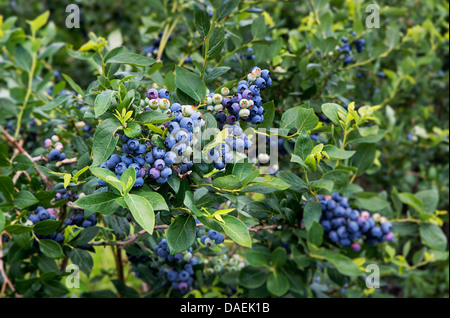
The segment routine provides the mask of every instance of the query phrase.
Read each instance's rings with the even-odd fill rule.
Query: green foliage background
[[[169,212],[181,205],[192,215],[203,207],[209,210],[229,200],[233,218],[239,216],[246,225],[282,226],[282,230],[251,233],[252,249],[238,246],[230,239],[222,250],[199,250],[205,265],[197,274],[198,286],[188,297],[345,297],[340,291],[345,288],[347,297],[448,297],[449,272],[448,268],[449,102],[449,58],[448,1],[380,1],[380,29],[367,29],[364,23],[367,15],[365,1],[212,1],[212,6],[203,1],[77,1],[82,13],[80,29],[65,29],[66,1],[0,1],[0,133],[9,125],[11,135],[20,141],[32,157],[46,154],[42,140],[56,134],[77,148],[69,154],[78,159],[75,164],[60,166],[49,164],[38,170],[51,180],[53,188],[45,189],[32,162],[25,156],[13,152],[18,147],[2,135],[0,147],[0,232],[12,233],[14,239],[2,247],[7,272],[19,294],[31,297],[80,296],[136,296],[134,290],[147,297],[174,296],[166,287],[157,285],[158,278],[147,263],[134,267],[125,260],[122,278],[114,265],[114,256],[126,258],[124,253],[97,246],[88,248],[69,242],[61,249],[42,256],[28,246],[33,236],[18,225],[37,204],[49,206],[54,191],[63,187],[64,179],[50,171],[80,177],[69,181],[72,191],[89,195],[96,193],[94,171],[82,169],[105,161],[98,155],[106,152],[92,137],[84,139],[77,136],[75,122],[83,121],[108,138],[118,125],[111,113],[116,104],[106,102],[102,113],[92,90],[99,89],[106,100],[117,91],[124,95],[133,89],[142,95],[154,83],[175,92],[176,98],[197,105],[193,98],[202,91],[189,92],[178,82],[183,68],[196,73],[204,86],[212,90],[247,74],[254,65],[269,69],[274,78],[273,85],[264,92],[264,101],[273,101],[273,121],[267,127],[284,128],[284,145],[289,154],[279,158],[279,175],[271,179],[254,181],[246,193],[243,183],[227,192],[222,185],[237,177],[232,167],[214,176],[215,188],[204,185],[211,167],[198,166],[189,180],[159,191],[164,197],[155,210],[157,224],[171,224]],[[367,250],[360,254],[326,244],[314,227],[314,207],[305,201],[317,193],[328,193],[334,190],[348,195],[356,207],[372,211],[394,220],[395,243]],[[310,133],[320,133],[318,142],[356,152],[352,159],[336,158],[331,166],[322,161],[317,172],[304,165],[307,158],[293,159],[291,155],[301,156],[294,145],[308,139]],[[376,107],[358,127],[350,119],[317,127],[316,117],[311,121],[302,120],[311,109],[319,116],[329,104],[347,105],[351,102],[359,109],[366,105]],[[130,230],[128,209],[120,207],[114,215],[104,215],[103,225],[88,241],[122,240],[141,229],[136,223]],[[73,261],[72,252],[83,250],[85,268],[81,289],[68,291],[64,286],[64,265]],[[352,31],[367,42],[362,53],[353,52],[354,63],[343,65],[343,54],[336,50],[343,36],[353,40]],[[384,284],[380,290],[367,290],[361,278],[361,268],[372,263],[380,264]],[[129,250],[154,247],[165,231],[156,231],[151,235],[143,235]],[[29,22],[47,10],[51,12],[47,22],[33,32]],[[147,54],[146,50],[160,34],[167,37],[156,54]],[[302,131],[285,123],[290,116],[312,128]],[[117,59],[118,46],[133,54],[134,61]],[[0,275],[3,297],[16,295]],[[80,98],[91,110],[87,116],[74,107]],[[126,75],[134,76],[124,88],[111,84]],[[215,15],[207,22],[199,19],[214,8]],[[31,177],[14,178],[17,172],[26,170]],[[222,253],[230,253],[230,260],[218,261]],[[255,59],[245,59],[251,46]],[[186,217],[183,211],[177,210],[171,216]],[[85,43],[92,44],[88,51],[79,50]],[[284,243],[290,247],[291,254],[285,255]],[[233,263],[244,263],[245,267],[236,269]],[[61,202],[61,210],[71,208]],[[194,63],[185,63],[191,57]]]

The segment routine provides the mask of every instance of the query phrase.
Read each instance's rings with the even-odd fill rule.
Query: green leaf
[[[309,131],[313,129],[318,125],[319,119],[315,114],[314,110],[310,108],[309,109],[300,107],[297,112],[297,122],[296,127],[299,131],[306,130],[304,131]]]
[[[74,239],[69,243],[72,245],[76,246],[80,246],[84,245],[88,243],[97,236],[98,232],[100,231],[100,227],[95,226],[91,226],[75,233],[79,233],[80,234],[75,234],[75,239]]]
[[[303,217],[305,225],[308,230],[310,229],[314,221],[319,222],[322,214],[322,210],[321,205],[319,202],[313,201],[308,201],[305,206],[304,208],[304,212]]]
[[[445,251],[447,246],[447,238],[445,234],[440,227],[434,224],[428,223],[424,223],[426,224],[421,224],[419,229],[422,243],[427,246],[433,249],[436,249],[441,251]]]
[[[290,285],[289,281],[284,274],[283,274],[278,271],[274,272],[271,272],[267,280],[267,287],[268,291],[276,296],[280,297],[284,295],[284,294],[288,292]]]
[[[31,72],[32,63],[33,59],[31,53],[21,45],[17,45],[14,50],[14,55],[17,66],[19,68],[27,72]]]
[[[439,192],[435,189],[431,189],[429,190],[424,190],[416,193],[415,196],[418,199],[422,202],[424,211],[431,214],[435,212],[438,207],[439,201]]]
[[[97,118],[105,113],[109,108],[112,102],[114,95],[118,92],[111,90],[108,90],[104,91],[98,95],[97,96],[94,103],[94,107],[95,117]]]
[[[287,259],[287,254],[286,249],[285,249],[282,247],[278,247],[272,252],[271,257],[271,261],[273,266],[277,268],[280,267],[281,267],[286,263]]]
[[[160,194],[156,192],[150,191],[143,189],[141,189],[133,193],[145,198],[149,202],[152,207],[154,211],[161,211],[163,210],[168,211],[170,210],[163,196]]]
[[[78,206],[91,211],[100,213],[108,215],[114,213],[119,207],[116,201],[118,196],[110,192],[101,192],[103,193],[98,193],[86,196],[83,197],[74,202],[74,206]]]
[[[358,276],[362,274],[362,272],[354,262],[349,258],[337,252],[332,251],[321,248],[315,251],[314,250],[314,254],[318,255],[324,258],[335,266],[338,271],[342,274],[348,276]]]
[[[120,192],[123,193],[125,189],[126,185],[118,179],[116,175],[111,171],[107,169],[101,168],[91,167],[90,170],[97,178],[99,178],[115,188]]]
[[[417,211],[420,212],[424,212],[424,207],[422,202],[414,195],[410,193],[405,193],[399,193],[398,196],[399,200],[403,203],[413,208]]]
[[[52,240],[46,239],[41,239],[39,242],[39,247],[42,253],[47,257],[57,259],[55,258],[60,258],[64,257],[64,254],[62,249],[60,245],[56,242]]]
[[[81,95],[84,95],[84,93],[80,86],[73,81],[68,75],[64,74],[62,74],[62,75],[67,82],[75,92]]]
[[[5,227],[6,221],[4,214],[2,210],[0,210],[0,233],[2,233]]]
[[[322,226],[317,222],[319,221],[314,220],[310,226],[308,230],[307,237],[308,235],[308,241],[317,246],[318,246],[322,245],[324,232]]]
[[[27,156],[23,154],[18,154],[13,160],[13,165],[12,163],[13,168],[17,171],[24,171],[35,166],[31,159]]]
[[[304,162],[306,159],[311,153],[314,147],[314,145],[309,135],[304,131],[302,131],[302,132],[298,137],[295,143],[294,152],[294,154],[301,158]]]
[[[325,151],[327,153],[331,160],[343,160],[351,158],[356,152],[357,151],[348,151],[340,149],[332,145],[325,145],[323,149],[323,151]]]
[[[250,163],[235,163],[233,167],[232,174],[237,177],[238,177],[240,181],[241,181],[245,180],[247,176],[253,172],[253,167],[254,165]]]
[[[372,166],[375,159],[376,152],[376,148],[375,144],[359,144],[356,148],[356,152],[350,159],[350,165],[357,168],[357,175],[363,174],[366,170]]]
[[[217,67],[213,69],[209,72],[207,74],[205,77],[205,82],[210,82],[214,80],[220,76],[228,72],[231,68],[229,67],[224,66],[222,67]]]
[[[155,217],[153,209],[149,202],[143,197],[137,195],[129,194],[125,194],[124,198],[126,203],[137,223],[145,230],[150,234],[152,234],[154,229],[155,223]]]
[[[31,31],[36,32],[40,29],[47,23],[50,13],[49,9],[30,22]]]
[[[4,196],[5,199],[9,202],[13,202],[14,196],[14,185],[10,177],[4,176],[0,176],[0,191]]]
[[[196,236],[196,223],[194,218],[191,214],[187,216],[181,215],[176,217],[174,221],[170,225],[167,231],[166,238],[172,255],[178,253],[182,252],[186,250],[194,244]]]
[[[130,192],[130,191],[135,183],[136,179],[136,170],[132,167],[130,167],[126,169],[120,178],[120,181],[125,185],[124,192],[126,193]]]
[[[231,190],[243,188],[239,178],[234,175],[227,175],[229,176],[220,177],[213,180],[213,186],[218,188],[221,189]]]
[[[333,181],[329,180],[327,180],[321,179],[323,180],[318,180],[312,181],[308,183],[308,186],[318,189],[324,190],[327,193],[331,193],[333,190],[334,185]]]
[[[202,102],[206,94],[206,87],[199,75],[184,69],[176,65],[175,82],[176,86],[185,93],[198,102]]]
[[[114,151],[118,141],[118,137],[116,137],[114,133],[115,133],[120,124],[118,120],[114,118],[108,118],[100,123],[95,133],[93,143],[93,166],[99,166],[109,158]]]
[[[70,251],[69,257],[72,263],[78,266],[82,272],[83,272],[87,275],[89,275],[94,265],[93,260],[90,254],[86,251],[78,248],[75,248]]]
[[[58,229],[61,224],[61,221],[53,220],[44,220],[34,225],[34,231],[40,234],[45,235],[49,235],[53,233]]]
[[[255,250],[248,251],[250,252],[245,253],[245,257],[248,263],[252,266],[258,267],[261,266],[269,266],[268,259],[269,258],[265,255]]]
[[[224,230],[227,235],[237,243],[245,247],[251,247],[252,244],[250,235],[248,229],[244,223],[235,217],[229,215],[225,215],[221,217],[224,221],[224,223],[220,223]]]
[[[136,122],[130,122],[124,130],[125,135],[130,138],[136,138],[140,136],[142,132],[142,129],[140,125]]]
[[[265,37],[266,35],[267,30],[265,21],[265,17],[262,15],[259,16],[259,17],[255,19],[251,25],[251,31],[255,39],[261,39]]]
[[[5,231],[11,234],[19,234],[28,233],[32,231],[33,227],[19,224],[12,224],[14,225],[9,225],[5,227]]]
[[[34,196],[32,193],[26,190],[21,190],[16,196],[14,200],[14,203],[17,208],[22,209],[26,208],[38,203],[39,202]]]
[[[159,124],[163,123],[168,122],[175,118],[175,116],[169,117],[164,113],[157,111],[145,111],[137,116],[136,121],[148,124]]]
[[[229,15],[233,10],[237,8],[240,2],[240,0],[222,0],[221,3],[220,7],[217,9],[216,18],[217,16],[217,21],[219,21],[223,19]]]
[[[239,284],[246,288],[253,289],[260,287],[266,282],[269,271],[267,269],[260,267],[246,266],[240,271],[239,276]]]
[[[210,19],[207,11],[205,7],[201,5],[194,5],[194,22],[196,29],[199,33],[201,38],[205,38],[208,33],[210,29]]]
[[[129,64],[127,65],[140,66],[145,67],[150,66],[157,62],[157,61],[158,60],[133,53],[120,53],[114,56],[105,61],[108,63]]]
[[[338,114],[341,113],[347,115],[347,111],[341,106],[337,104],[333,103],[326,103],[321,106],[322,111],[324,115],[328,118],[336,125],[340,125],[340,118]]]

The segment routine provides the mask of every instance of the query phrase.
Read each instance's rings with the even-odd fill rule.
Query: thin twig
[[[25,155],[31,160],[33,160],[33,159],[29,153],[23,148],[21,144],[8,133],[4,128],[0,126],[0,129],[2,133],[5,137],[8,142],[12,145],[21,153]],[[34,162],[36,171],[40,177],[44,182],[46,185],[47,190],[49,190],[53,188],[53,184],[50,179],[49,179],[37,168],[37,164]]]
[[[15,288],[11,281],[10,282],[9,278],[6,273],[4,266],[3,255],[4,257],[3,246],[3,242],[0,236],[0,272],[3,278],[4,282],[4,284],[7,284],[10,288],[11,290],[15,292]],[[4,289],[3,287],[2,289],[2,294],[0,295],[3,295]]]
[[[65,159],[56,163],[56,167],[61,167],[59,166],[70,164],[75,163],[77,162],[77,158],[67,158],[69,159]]]

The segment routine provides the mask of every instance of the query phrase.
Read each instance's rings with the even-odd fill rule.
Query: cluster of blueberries
[[[160,274],[168,280],[171,284],[173,289],[178,291],[182,294],[186,294],[190,290],[194,283],[194,266],[200,263],[193,257],[191,257],[188,262],[181,266],[174,267],[170,267],[163,265],[160,270]]]
[[[46,209],[42,206],[38,206],[36,210],[32,212],[32,213],[29,217],[29,219],[33,224],[34,225],[42,221],[49,220],[56,220],[55,211],[52,209]],[[35,232],[36,237],[39,239],[48,239],[56,241],[58,243],[62,243],[64,240],[64,235],[61,233],[55,232],[49,235],[42,235],[38,233]],[[34,244],[37,245],[37,243],[35,240]]]
[[[370,245],[374,245],[378,243],[387,242],[391,242],[395,239],[392,230],[392,225],[386,218],[382,217],[378,214],[371,215],[368,211],[361,211],[351,208],[348,199],[336,192],[329,196],[318,195],[322,210],[321,224],[331,243],[337,243],[344,247],[349,247],[356,252],[360,251],[362,244],[365,242]]]
[[[226,128],[229,134],[225,137],[224,142],[220,144],[214,148],[209,150],[207,154],[210,161],[213,162],[215,168],[219,170],[224,169],[226,164],[233,162],[233,155],[232,150],[238,152],[244,152],[244,150],[247,150],[252,147],[252,142],[243,131],[241,127],[237,125],[233,125]]]
[[[221,88],[221,94],[217,94],[213,92],[208,94],[205,101],[208,111],[215,113],[218,123],[221,130],[225,124],[233,125],[237,120],[242,119],[248,121],[256,125],[264,122],[264,109],[262,105],[261,91],[272,84],[272,80],[270,76],[270,72],[266,69],[262,70],[255,66],[247,76],[247,80],[243,80],[238,83],[237,91],[234,95],[230,95],[230,90],[226,87]]]
[[[127,154],[121,156],[117,154],[112,154],[109,159],[100,166],[101,168],[108,169],[116,174],[119,179],[128,167],[133,167],[136,172],[136,178],[135,183],[132,187],[139,187],[143,186],[144,182],[143,175],[144,177],[146,173],[146,169],[142,167],[145,163],[144,158],[140,155],[133,157]],[[98,177],[97,181],[99,185],[103,187],[109,185],[104,181]],[[130,144],[139,143],[136,139],[129,139]],[[128,144],[125,142],[124,146]],[[127,138],[125,136],[125,141]]]
[[[173,103],[170,108],[170,113],[171,117],[176,116],[173,120],[164,124],[166,126],[169,133],[165,139],[164,144],[169,151],[167,153],[167,158],[165,158],[168,164],[173,165],[174,163],[178,163],[177,171],[181,174],[188,172],[193,166],[192,158],[193,149],[192,147],[197,140],[194,135],[195,133],[199,133],[204,122],[202,118],[202,114],[196,110],[196,108],[192,106],[183,106],[178,103]]]
[[[73,194],[70,190],[64,189],[60,189],[59,191],[58,189],[55,197],[55,201],[63,200],[65,199],[69,199],[73,201],[77,200],[79,198],[77,193]]]
[[[181,261],[183,258],[183,253],[179,253],[172,255],[170,255],[170,249],[166,240],[167,239],[162,239],[155,248],[154,251],[156,255],[163,259],[167,260],[168,262]],[[188,251],[189,253],[193,251],[191,247]]]
[[[214,245],[214,244],[218,245],[223,243],[225,239],[225,236],[222,234],[214,230],[210,230],[207,234],[208,235],[204,235],[200,238],[200,242],[204,245],[208,247],[210,247]]]
[[[144,178],[146,175],[160,184],[164,184],[172,174],[171,166],[176,169],[179,173],[183,174],[187,172],[191,169],[193,164],[191,159],[192,151],[192,145],[194,137],[194,132],[199,131],[203,121],[201,113],[196,111],[195,107],[191,106],[183,106],[178,103],[169,104],[170,92],[163,88],[159,90],[152,88],[147,91],[147,97],[140,104],[144,111],[158,111],[166,113],[169,117],[175,117],[170,121],[165,123],[160,127],[163,129],[167,128],[168,134],[164,141],[164,145],[166,149],[159,147],[152,141],[148,141],[144,144],[141,144],[138,139],[131,139],[124,135],[122,136],[123,144],[122,149],[125,154],[124,156],[113,154],[101,167],[106,168],[114,172],[119,178],[128,167],[134,167],[136,171],[136,181],[133,187],[141,187],[144,183]],[[98,182],[100,186],[105,186],[108,184],[99,178]],[[143,166],[149,165],[147,169]]]
[[[64,220],[63,224],[66,226],[75,225],[79,227],[86,228],[93,226],[97,224],[96,214],[93,214],[86,218],[84,217],[84,213],[82,212],[75,211],[71,211],[68,216],[68,218]]]
[[[169,265],[165,264],[160,269],[160,274],[168,280],[172,285],[172,289],[180,291],[182,294],[186,294],[194,284],[194,266],[202,263],[192,256],[192,247],[188,249],[185,253],[178,253],[170,256],[170,249],[167,243],[166,239],[162,239],[154,249],[155,254],[169,263]]]
[[[60,161],[65,160],[66,156],[63,151],[64,147],[62,143],[60,142],[59,141],[59,137],[55,135],[50,138],[45,139],[44,142],[44,146],[45,148],[49,148],[53,147],[53,148],[49,153],[48,157],[48,161]]]
[[[354,61],[351,55],[352,51],[351,52],[351,47],[353,44],[356,48],[356,52],[360,53],[364,51],[365,45],[365,40],[363,39],[356,39],[351,43],[349,43],[349,41],[347,37],[343,37],[341,40],[343,43],[343,45],[337,48],[339,52],[343,51],[346,55],[344,59],[344,66],[346,66],[354,62]],[[356,35],[354,31],[352,34],[355,39]]]

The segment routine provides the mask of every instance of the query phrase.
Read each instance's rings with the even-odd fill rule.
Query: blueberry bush
[[[448,1],[387,1],[379,6],[379,27],[368,27],[374,18],[363,1],[317,0],[302,2],[229,0],[191,1],[136,0],[104,2],[78,1],[80,28],[67,28],[67,19],[76,19],[64,5],[53,2],[0,0],[0,297],[193,297],[197,298],[334,297],[449,297],[448,223],[449,147]],[[379,285],[368,284],[368,274],[379,276]]]

